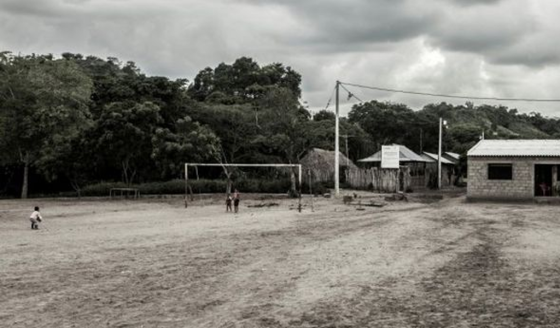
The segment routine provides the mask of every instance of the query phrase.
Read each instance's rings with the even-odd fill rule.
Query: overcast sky
[[[293,68],[303,75],[303,98],[314,111],[324,108],[332,92],[336,80],[368,85],[425,92],[476,96],[530,98],[560,98],[560,47],[557,40],[560,33],[560,0],[263,0],[0,0],[0,49],[22,54],[71,52],[102,57],[114,56],[124,61],[133,60],[146,74],[193,79],[197,72],[207,66],[214,67],[223,62],[230,63],[242,56],[249,56],[262,65],[278,61]],[[350,88],[360,99],[402,102],[415,109],[429,103],[447,100]],[[507,107],[517,108],[522,112],[538,111],[548,116],[560,117],[560,103],[503,103]],[[343,95],[344,111],[348,110],[350,104]]]

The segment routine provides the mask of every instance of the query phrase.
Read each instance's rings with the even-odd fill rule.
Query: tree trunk
[[[294,171],[292,168],[290,178],[291,182],[290,193],[292,196],[296,196],[297,194],[296,180],[296,176]]]
[[[228,176],[227,183],[226,192],[228,195],[232,193],[232,181]]]
[[[122,166],[122,171],[123,181],[126,185],[128,188],[131,185],[134,178],[136,174],[136,170],[132,170],[131,167],[130,163],[130,159],[126,159],[121,162]]]
[[[28,197],[28,185],[29,165],[29,153],[26,152],[24,159],[24,166],[23,181],[21,197],[23,199],[27,199]]]
[[[232,172],[228,170],[226,166],[222,166],[223,169],[227,179],[226,190],[226,194],[231,194],[232,190],[232,183],[231,178]],[[198,176],[198,171],[197,174]]]
[[[72,187],[77,193],[78,200],[79,199],[81,199],[81,188],[79,183],[75,180],[72,180],[71,178],[70,182]]]

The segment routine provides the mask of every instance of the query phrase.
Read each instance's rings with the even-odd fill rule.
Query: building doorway
[[[553,173],[552,175],[554,165],[535,165],[535,180],[534,187],[535,185],[534,195],[538,197],[553,196],[552,190],[553,184]]]

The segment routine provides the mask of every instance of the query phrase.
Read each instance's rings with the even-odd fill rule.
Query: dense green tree
[[[178,120],[174,129],[162,128],[156,128],[155,132],[152,137],[153,151],[151,156],[155,161],[161,173],[161,178],[178,177],[180,178],[184,172],[183,164],[190,162],[199,162],[212,161],[217,158],[220,145],[219,139],[209,127],[200,125],[198,122],[193,122],[189,116]]]
[[[313,120],[316,121],[320,121],[327,120],[334,121],[336,117],[335,113],[326,110],[322,110],[313,115]]]
[[[358,125],[369,134],[376,148],[381,148],[381,145],[392,143],[404,144],[408,144],[410,139],[417,139],[414,129],[411,129],[415,121],[415,113],[405,105],[401,104],[385,103],[374,101],[363,103],[354,106],[348,115],[348,119],[350,123]]]
[[[97,152],[103,155],[108,163],[120,167],[122,175],[122,181],[129,185],[134,181],[138,172],[146,173],[152,167],[150,161],[153,152],[152,145],[152,137],[162,121],[159,106],[151,102],[140,103],[132,101],[110,103],[103,110],[100,117],[95,123],[92,135],[97,139]]]
[[[91,139],[90,128],[85,128],[79,133],[71,135],[61,136],[54,141],[51,147],[45,148],[40,159],[36,162],[39,170],[49,182],[53,182],[62,179],[68,180],[73,190],[77,193],[78,197],[81,197],[81,190],[89,181],[96,180],[92,174],[94,171],[94,150],[95,140]]]
[[[256,150],[252,142],[261,131],[257,121],[255,108],[249,104],[235,105],[211,104],[201,104],[193,107],[191,116],[193,120],[205,125],[211,127],[220,140],[220,157],[222,161],[233,163],[244,163],[259,162],[263,159],[258,158]]]
[[[214,69],[207,67],[198,73],[189,89],[189,94],[195,99],[199,101],[205,101],[211,97],[214,103],[218,98],[220,103],[229,105],[234,104],[251,103],[267,94],[269,87],[279,87],[287,89],[298,99],[301,95],[301,75],[293,70],[279,63],[272,64],[261,67],[252,59],[247,57],[240,57],[232,65],[221,63]],[[211,96],[215,93],[219,93],[219,96]]]
[[[86,126],[89,115],[88,104],[92,88],[91,79],[71,60],[56,60],[51,56],[12,56],[4,54],[0,63],[0,137],[4,142],[3,155],[7,158],[20,162],[24,169],[21,198],[26,198],[28,194],[28,180],[29,168],[41,157],[42,153],[46,151],[61,139],[78,133]]]

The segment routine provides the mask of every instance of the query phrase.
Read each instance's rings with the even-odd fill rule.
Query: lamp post
[[[447,124],[446,120],[445,122],[441,116],[439,119],[439,134],[438,155],[438,189],[441,189],[442,171],[441,166],[442,146],[442,134],[443,126],[444,126],[448,125]]]
[[[337,79],[336,84],[336,94],[335,117],[335,168],[334,166],[335,174],[334,184],[335,192],[335,197],[338,197],[340,192],[339,189],[339,89],[340,83]]]

